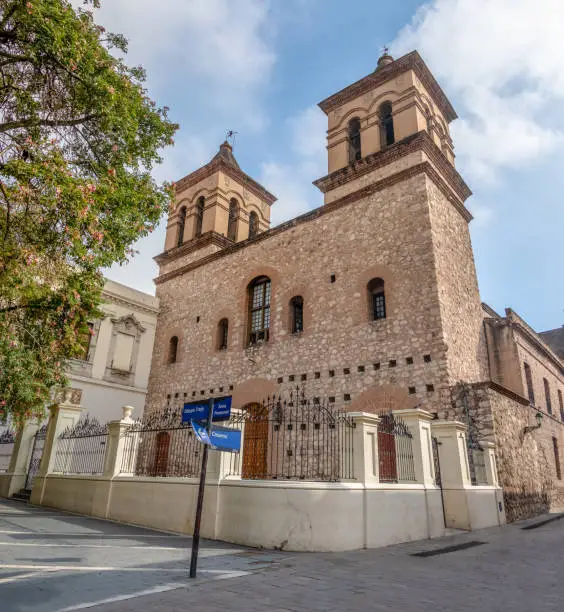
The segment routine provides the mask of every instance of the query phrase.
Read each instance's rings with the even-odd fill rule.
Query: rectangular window
[[[524,367],[526,383],[528,395],[529,402],[533,405],[535,404],[535,399],[532,378],[531,369],[528,363],[524,362]]]
[[[81,335],[79,340],[81,347],[81,353],[76,358],[86,361],[88,361],[91,343],[94,327],[94,323],[87,323],[88,331]]]
[[[562,392],[563,391],[559,390],[557,392],[558,396],[560,413],[561,419],[564,423],[564,405]]]
[[[385,319],[386,317],[385,295],[383,291],[382,293],[373,294],[373,320]]]
[[[557,478],[560,480],[562,479],[561,471],[561,467],[560,463],[559,454],[558,442],[556,437],[552,437],[553,444],[554,454]]]
[[[550,389],[549,384],[546,378],[543,378],[545,397],[547,411],[551,416],[552,414],[552,409],[551,400]]]
[[[124,371],[130,371],[131,361],[135,337],[131,335],[121,333],[117,333],[114,351],[114,354],[111,368]]]
[[[271,287],[269,279],[258,282],[252,289],[251,297],[250,320],[250,332],[249,343],[253,344],[261,340],[268,340],[270,323],[270,307]]]

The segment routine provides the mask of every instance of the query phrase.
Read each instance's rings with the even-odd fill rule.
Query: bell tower
[[[269,228],[270,224],[270,207],[277,199],[256,181],[242,171],[233,154],[232,147],[226,140],[220,147],[218,152],[207,164],[178,181],[175,185],[176,198],[174,206],[169,215],[165,245],[165,253],[172,253],[188,244],[194,247],[208,245],[210,241],[214,241],[218,249],[253,237]]]
[[[327,146],[328,154],[328,175],[314,183],[324,192],[326,204],[351,191],[366,185],[371,178],[366,176],[371,169],[381,168],[372,178],[381,178],[397,170],[400,156],[402,167],[423,161],[422,155],[411,155],[418,148],[436,149],[442,161],[454,170],[454,150],[448,124],[457,117],[453,107],[416,50],[396,60],[386,52],[379,59],[374,72],[325,99],[319,105],[328,118]],[[421,146],[417,147],[413,142],[418,136]],[[386,170],[382,167],[389,164],[390,168]]]

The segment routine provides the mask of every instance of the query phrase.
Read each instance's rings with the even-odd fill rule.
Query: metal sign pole
[[[199,546],[201,517],[203,505],[208,455],[208,445],[204,443],[199,487],[195,520],[193,535],[189,578],[196,578],[197,565]],[[210,432],[213,415],[214,398],[209,398],[209,411],[207,425],[208,434]]]

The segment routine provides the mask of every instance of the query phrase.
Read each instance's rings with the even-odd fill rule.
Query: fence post
[[[35,435],[39,429],[39,423],[36,421],[27,421],[23,426],[19,428],[16,436],[7,474],[0,475],[0,496],[5,497],[10,497],[16,492],[23,488],[25,484],[28,468],[31,457],[31,451]]]
[[[68,427],[73,427],[79,419],[83,409],[80,405],[81,391],[77,389],[66,389],[61,392],[59,396],[62,401],[57,402],[49,407],[50,414],[44,446],[40,465],[31,496],[31,503],[37,505],[41,505],[43,501],[48,474],[52,472],[56,454],[57,439],[62,432]]]
[[[435,480],[431,428],[432,414],[426,410],[416,408],[412,409],[394,410],[393,415],[399,417],[407,427],[412,435],[414,467],[416,482],[425,485],[435,485]]]
[[[493,442],[485,441],[479,441],[480,446],[483,448],[487,483],[490,486],[499,487],[499,485],[495,455],[495,445]]]
[[[108,425],[108,436],[104,461],[103,477],[108,478],[112,478],[121,472],[124,451],[125,447],[126,439],[125,433],[134,421],[130,418],[134,408],[130,406],[122,406],[123,415],[121,420],[111,421]]]
[[[362,483],[370,483],[379,482],[378,430],[378,425],[380,418],[375,414],[363,412],[349,412],[346,416],[351,419],[355,425],[353,437],[353,455],[354,475],[355,479]]]

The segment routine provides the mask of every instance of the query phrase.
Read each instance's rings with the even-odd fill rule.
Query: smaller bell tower
[[[169,215],[165,245],[165,254],[190,243],[194,246],[207,244],[203,237],[224,239],[224,246],[251,238],[270,228],[270,207],[277,199],[256,181],[242,171],[233,154],[232,147],[226,140],[220,147],[218,152],[207,164],[178,181],[175,185],[176,197],[174,207]]]

